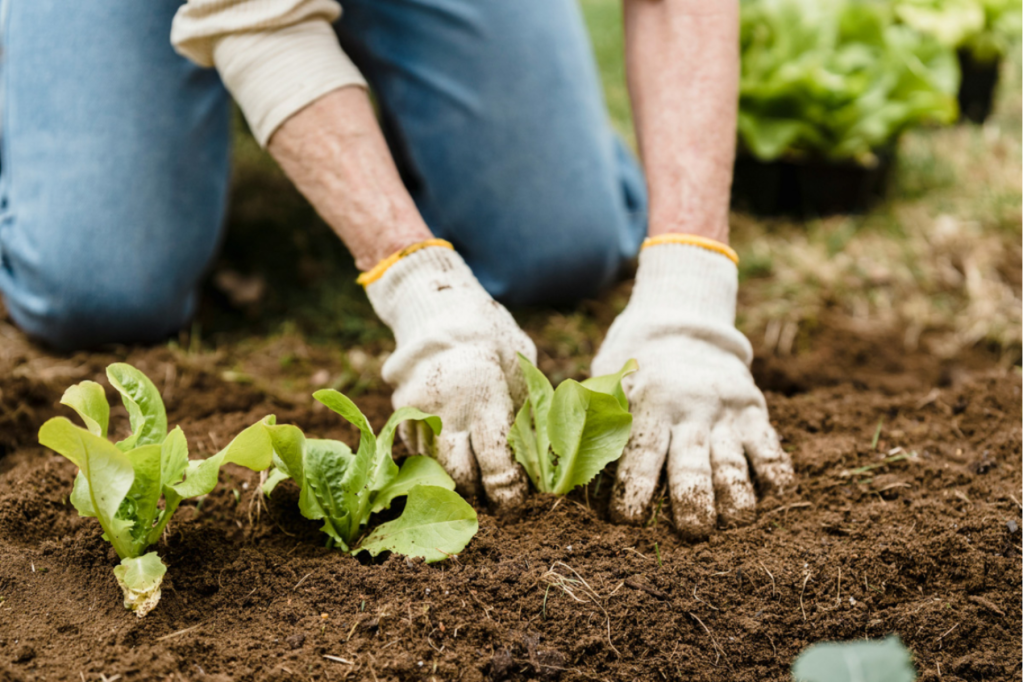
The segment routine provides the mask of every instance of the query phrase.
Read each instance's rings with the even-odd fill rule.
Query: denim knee
[[[43,291],[6,291],[5,303],[14,322],[30,336],[60,351],[87,349],[109,343],[145,343],[159,341],[183,327],[193,314],[197,297],[194,291],[159,290],[140,282],[110,280],[86,276],[68,277],[69,273],[62,272],[48,278],[52,284]]]
[[[511,305],[546,305],[570,303],[595,295],[612,282],[622,266],[634,250],[627,237],[628,231],[621,223],[621,214],[592,212],[577,207],[570,219],[553,221],[547,224],[533,226],[545,236],[531,238],[467,259],[483,285],[498,300]]]

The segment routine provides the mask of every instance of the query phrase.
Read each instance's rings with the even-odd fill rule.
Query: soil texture
[[[253,378],[227,372],[240,360],[223,354],[201,358],[167,347],[59,357],[38,351],[5,325],[0,354],[0,680],[377,680],[685,680],[696,682],[788,680],[792,659],[813,642],[899,635],[913,652],[921,680],[941,682],[1021,679],[1021,384],[1018,369],[1006,369],[983,353],[949,362],[905,351],[898,336],[823,329],[792,357],[758,360],[754,370],[767,395],[773,420],[794,460],[799,485],[782,497],[761,498],[755,523],[688,545],[674,535],[667,499],[641,528],[612,525],[606,512],[613,471],[564,500],[534,494],[522,509],[497,517],[479,500],[480,533],[458,559],[430,566],[395,555],[371,564],[325,548],[318,526],[299,516],[293,483],[284,483],[270,501],[258,497],[258,474],[228,466],[213,494],[182,505],[157,549],[169,566],[162,602],[143,620],[124,610],[111,568],[118,562],[94,520],[80,518],[68,501],[75,467],[35,443],[36,430],[48,416],[71,413],[57,404],[65,387],[83,379],[102,380],[106,363],[124,358],[148,373],[167,396],[170,423],[184,427],[194,459],[214,452],[242,427],[270,413],[315,435],[355,442],[356,431],[309,399],[305,383],[283,379],[278,349],[264,348],[267,371]],[[378,428],[391,411],[387,392],[374,387],[356,398]],[[333,371],[331,357],[304,346],[302,366]],[[111,422],[126,430],[123,408],[114,408]]]

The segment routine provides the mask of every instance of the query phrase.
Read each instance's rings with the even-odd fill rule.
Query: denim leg
[[[5,0],[7,12],[3,44],[2,172],[0,176],[0,288],[12,319],[28,333],[62,349],[83,348],[106,342],[154,341],[182,327],[193,313],[199,281],[218,246],[228,188],[230,132],[229,99],[215,72],[198,68],[173,52],[169,39],[172,18],[181,0]]]
[[[576,0],[346,0],[338,29],[343,43],[371,83],[380,103],[386,132],[407,184],[433,232],[453,242],[486,288],[498,298],[514,304],[554,303],[591,295],[613,278],[623,261],[635,254],[646,230],[646,192],[641,170],[609,125],[589,41]]]

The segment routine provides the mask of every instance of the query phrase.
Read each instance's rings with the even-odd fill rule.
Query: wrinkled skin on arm
[[[592,367],[593,375],[609,372],[630,356],[639,360],[639,370],[625,380],[634,416],[633,434],[620,461],[611,509],[616,521],[638,523],[647,520],[662,471],[666,469],[674,522],[681,535],[693,539],[705,538],[714,528],[748,524],[755,516],[754,472],[764,491],[782,489],[793,481],[792,466],[770,423],[766,404],[748,369],[753,355],[748,341],[734,326],[738,271],[727,256],[697,246],[664,243],[644,248],[631,301],[610,329]],[[727,244],[729,192],[734,155],[739,73],[738,0],[625,0],[627,70],[639,142],[650,193],[649,236],[673,234],[695,235]]]

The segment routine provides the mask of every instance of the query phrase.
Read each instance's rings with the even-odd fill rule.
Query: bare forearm
[[[348,87],[331,92],[285,121],[270,138],[268,149],[290,179],[345,243],[354,256],[358,269],[367,270],[384,258],[408,245],[428,239],[432,236],[400,178],[376,119],[367,94],[362,88]]]
[[[729,195],[735,146],[739,65],[738,0],[625,0],[625,26],[627,71],[636,127],[650,194],[649,231],[651,236],[671,232],[692,233],[727,243]]]

